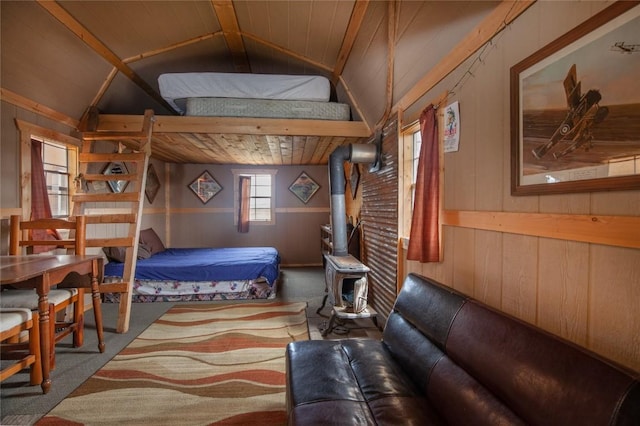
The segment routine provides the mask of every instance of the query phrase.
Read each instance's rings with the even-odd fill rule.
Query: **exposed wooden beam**
[[[305,62],[328,72],[332,72],[332,68],[322,63],[316,61],[303,55],[297,53],[265,40],[252,34],[247,33],[243,31],[242,35],[257,42],[296,59]]]
[[[632,248],[640,248],[640,217],[626,216],[580,215],[535,213],[525,213],[482,211],[460,211],[448,210],[443,213],[442,224],[452,226],[540,237]]]
[[[359,117],[363,120],[367,127],[367,128],[371,129],[371,127],[366,119],[366,116],[362,112],[361,108],[359,106],[355,97],[344,80],[342,76],[340,76],[339,81],[342,85],[348,98],[349,98],[352,110],[355,109]],[[374,132],[370,132],[370,134],[372,133]]]
[[[213,37],[222,35],[222,32],[215,32],[213,33],[206,34],[189,39],[160,48],[138,54],[128,58],[123,59],[122,62],[126,64],[167,52],[196,43],[213,38]]]
[[[334,121],[322,120],[246,118],[226,117],[164,116],[156,116],[153,128],[154,134],[169,133],[203,133],[253,135],[308,136],[370,137],[370,132],[365,123],[357,121]],[[131,132],[142,128],[142,117],[138,115],[126,115],[107,114],[100,115],[97,130],[102,131]]]
[[[167,101],[139,76],[113,52],[70,14],[61,6],[56,1],[44,0],[36,0],[39,4],[68,29],[89,46],[93,50],[111,64],[142,89],[151,97],[170,111],[176,112],[172,106]]]
[[[247,56],[237,19],[234,6],[231,0],[210,0],[214,9],[219,22],[234,63],[235,70],[239,72],[251,73],[250,65]]]
[[[29,99],[3,88],[0,88],[0,99],[16,106],[35,113],[75,129],[77,129],[79,125],[79,121],[68,116]]]
[[[397,102],[393,109],[405,110],[414,103],[483,46],[533,4],[536,0],[503,0],[497,7],[448,54]]]
[[[387,121],[392,109],[393,95],[395,59],[395,52],[396,30],[397,25],[396,18],[396,0],[388,1],[387,26],[388,30],[387,37],[387,69],[386,92],[386,104],[385,111],[376,125],[375,129],[381,129]]]
[[[80,121],[81,124],[87,120],[87,116],[90,110],[96,108],[98,103],[109,87],[116,76],[118,71],[117,68],[114,67],[105,80],[91,102],[89,106],[81,118]]]
[[[347,61],[363,20],[369,4],[369,0],[356,0],[342,44],[332,74],[331,80],[334,86],[338,83],[340,76],[341,76]]]

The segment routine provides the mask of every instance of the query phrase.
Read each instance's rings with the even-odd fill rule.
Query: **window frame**
[[[39,140],[42,144],[42,161],[45,174],[45,179],[47,183],[47,193],[52,210],[52,217],[57,218],[63,218],[71,216],[71,187],[73,180],[70,171],[70,158],[71,156],[69,148],[65,145],[51,140],[35,137],[31,140]],[[66,185],[59,187],[66,189],[66,193],[62,192],[54,192],[49,184],[50,180],[50,175],[57,175],[66,177]],[[52,158],[47,158],[47,147],[64,150],[64,154],[60,154],[64,157],[65,165],[52,162]],[[53,198],[57,198],[66,198],[66,208],[64,214],[55,214],[60,212],[60,208],[53,209],[62,203],[58,202],[54,202]],[[63,171],[57,170],[59,168],[65,169]]]
[[[232,169],[233,179],[234,205],[234,225],[237,226],[238,222],[239,198],[240,200],[239,185],[239,180],[240,176],[269,175],[271,180],[270,213],[270,220],[260,220],[250,219],[250,224],[258,226],[271,226],[276,224],[276,206],[275,202],[276,196],[276,179],[277,169]],[[253,184],[251,190],[253,193]],[[256,197],[251,197],[255,199]]]
[[[419,122],[415,122],[402,130],[400,136],[403,158],[402,164],[403,168],[399,185],[400,196],[399,217],[400,219],[399,234],[408,239],[410,233],[414,198],[417,161],[421,151],[415,152],[415,135],[418,134],[421,139]]]
[[[20,136],[20,169],[21,187],[20,204],[21,216],[25,218],[29,218],[31,214],[31,139],[48,140],[57,144],[66,146],[68,155],[69,174],[70,178],[69,189],[69,209],[70,215],[73,215],[73,196],[76,192],[76,187],[73,181],[78,174],[79,166],[78,159],[78,155],[82,142],[80,139],[18,119],[15,120]]]

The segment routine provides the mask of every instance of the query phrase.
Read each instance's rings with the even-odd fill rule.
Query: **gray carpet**
[[[82,348],[73,348],[71,344],[71,336],[56,346],[56,369],[51,373],[52,385],[49,394],[43,395],[39,386],[28,386],[28,371],[18,373],[1,384],[0,415],[2,425],[31,425],[51,410],[70,393],[90,377],[166,311],[176,303],[133,303],[129,331],[123,334],[115,332],[118,309],[118,305],[108,303],[102,304],[106,348],[105,353],[98,353],[93,311],[88,311],[85,320],[85,342]],[[312,339],[323,339],[319,329],[325,326],[330,310],[328,305],[319,314],[315,311],[321,306],[324,294],[324,271],[319,266],[308,268],[282,268],[278,283],[277,298],[284,301],[308,301],[307,315]],[[355,337],[369,337],[378,338],[380,333],[370,320],[358,320],[329,334],[326,338]],[[204,303],[229,303],[227,302],[200,302]]]

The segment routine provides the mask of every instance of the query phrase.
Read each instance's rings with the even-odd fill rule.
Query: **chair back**
[[[75,254],[82,255],[86,254],[86,217],[81,215],[65,219],[57,218],[53,218],[29,220],[22,220],[21,216],[17,215],[12,215],[10,219],[10,236],[9,255],[16,255],[22,254],[22,247],[25,247],[28,254],[34,253],[34,247],[43,247],[51,249],[58,248],[66,248],[68,251],[73,250]],[[33,239],[32,234],[32,230],[70,230],[68,239]]]

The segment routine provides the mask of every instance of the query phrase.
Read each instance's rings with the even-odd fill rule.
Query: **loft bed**
[[[348,105],[329,102],[329,84],[325,77],[309,76],[287,76],[289,89],[280,90],[280,95],[271,93],[272,89],[284,85],[273,82],[284,76],[211,73],[163,74],[158,80],[162,96],[182,114],[178,116],[155,115],[151,140],[151,156],[161,161],[177,163],[276,164],[326,164],[329,154],[338,146],[357,142],[372,135],[366,122],[353,120]],[[139,115],[98,114],[93,121],[91,138],[102,138],[101,134],[115,133],[124,134],[136,134],[143,124],[143,117]],[[287,144],[295,151],[295,145],[303,147],[304,151],[288,159],[285,151],[279,161],[273,159],[273,149]],[[324,115],[307,109],[309,104],[317,110],[331,108],[335,111]],[[238,89],[239,81],[225,80],[224,85],[219,82],[219,77],[240,79],[246,87]],[[137,149],[137,140],[119,140],[130,148]],[[310,87],[311,91],[301,95],[297,93],[303,85]],[[243,154],[251,152],[250,158]],[[208,112],[199,112],[204,107]],[[201,83],[209,78],[208,84]]]
[[[371,136],[371,130],[365,121],[297,118],[247,117],[176,115],[156,115],[151,111],[146,111],[144,115],[99,114],[96,108],[90,108],[81,123],[83,141],[115,141],[121,145],[134,151],[148,148],[152,158],[168,163],[273,165],[286,164],[327,164],[329,155],[337,147],[358,142]],[[131,297],[120,300],[120,305],[119,330],[127,330],[130,306],[124,306]],[[128,275],[129,289],[135,284],[133,269],[129,268]],[[185,109],[188,99],[179,94],[175,101],[177,106],[184,100]],[[317,100],[305,101],[323,103]],[[133,265],[140,261],[133,260]],[[209,94],[203,97],[214,97]]]
[[[135,181],[135,195],[128,191],[120,194],[77,194],[73,196],[75,215],[84,214],[85,204],[107,202],[115,206],[120,205],[130,214],[108,214],[100,211],[100,207],[92,208],[99,223],[118,223],[118,218],[125,218],[129,230],[126,236],[98,239],[91,247],[103,247],[107,241],[117,242],[127,250],[123,280],[101,284],[101,293],[121,295],[117,328],[117,332],[126,332],[129,327],[135,266],[138,262],[134,253],[142,213],[144,190],[144,183],[149,157],[167,163],[268,165],[286,165],[327,164],[330,153],[340,146],[357,143],[371,136],[371,130],[365,121],[273,118],[156,115],[152,110],[145,111],[144,115],[100,114],[96,107],[90,107],[80,122],[79,128],[82,140],[82,148],[79,158],[81,165],[79,186],[97,180],[113,179]],[[143,154],[135,169],[143,172],[130,175],[113,175],[109,177],[102,174],[88,173],[89,167],[97,167],[111,161],[131,161],[132,155],[128,150]],[[94,153],[93,142],[106,141],[118,144],[117,153],[107,154]]]
[[[153,228],[141,230],[132,293],[132,302],[158,302],[233,300],[260,299],[274,299],[276,295],[276,286],[279,273],[280,257],[278,251],[272,247],[189,248],[165,248]],[[105,282],[122,280],[124,268],[124,252],[116,247],[108,247],[103,250],[109,261],[104,268]],[[107,293],[104,299],[108,302],[119,302],[120,293]]]
[[[171,73],[159,75],[158,82],[161,96],[180,113],[189,116],[244,117],[269,118],[312,119],[350,121],[350,105],[330,101],[330,83],[325,77],[317,76],[199,72],[200,73]]]

